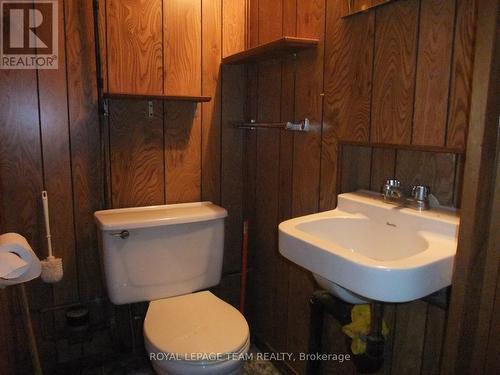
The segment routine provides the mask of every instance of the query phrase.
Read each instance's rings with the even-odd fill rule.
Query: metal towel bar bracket
[[[253,121],[249,122],[234,123],[234,127],[240,129],[254,130],[257,129],[280,129],[294,131],[309,131],[310,127],[310,122],[307,118],[302,121],[297,123],[291,122],[279,122],[273,123],[257,122]]]

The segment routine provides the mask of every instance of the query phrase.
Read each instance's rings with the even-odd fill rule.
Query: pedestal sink
[[[337,209],[325,212],[296,218],[281,223],[279,227],[279,249],[281,254],[290,260],[312,272],[320,285],[347,302],[354,303],[365,303],[372,300],[386,302],[405,302],[418,299],[451,285],[454,257],[456,252],[459,221],[458,214],[453,211],[434,209],[422,212],[385,203],[377,193],[364,191],[339,195]]]

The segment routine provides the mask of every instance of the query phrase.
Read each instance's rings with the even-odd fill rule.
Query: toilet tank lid
[[[192,203],[173,204],[156,206],[139,207],[103,210],[95,212],[94,216],[98,227],[103,231],[112,230],[120,230],[144,228],[178,224],[206,221],[227,217],[227,210],[209,202],[196,202]]]

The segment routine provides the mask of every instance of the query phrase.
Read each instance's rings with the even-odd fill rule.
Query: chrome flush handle
[[[116,237],[120,237],[122,239],[127,239],[130,235],[129,231],[125,230],[120,231],[122,232],[118,232],[110,233],[110,235]]]

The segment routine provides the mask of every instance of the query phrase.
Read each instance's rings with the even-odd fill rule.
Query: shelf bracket
[[[109,101],[108,99],[104,99],[103,102],[103,115],[106,117],[110,116],[109,115]]]
[[[154,108],[153,101],[148,101],[148,115],[151,119],[154,115]]]

